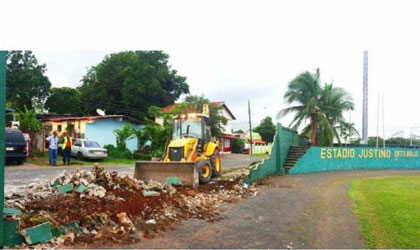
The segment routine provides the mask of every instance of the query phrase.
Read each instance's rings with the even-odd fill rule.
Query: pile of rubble
[[[220,204],[226,202],[236,202],[240,200],[257,194],[257,189],[240,183],[240,178],[233,178],[211,182],[198,188],[184,187],[180,185],[164,184],[152,181],[148,183],[126,176],[121,176],[116,172],[108,172],[96,165],[91,171],[81,170],[67,171],[49,183],[29,184],[26,189],[6,195],[5,205],[10,211],[8,221],[16,223],[16,231],[12,238],[14,244],[37,244],[41,243],[46,247],[64,246],[99,247],[105,244],[133,243],[145,238],[152,238],[159,234],[168,230],[173,230],[175,224],[182,220],[190,218],[197,218],[212,222],[220,219],[217,209]]]

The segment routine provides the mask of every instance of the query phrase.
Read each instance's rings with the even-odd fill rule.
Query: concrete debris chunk
[[[135,230],[135,227],[133,223],[129,218],[126,213],[122,212],[124,213],[120,213],[116,215],[119,220],[120,224],[127,227],[131,230]]]
[[[67,193],[72,192],[74,188],[74,184],[72,183],[64,185],[61,186],[58,186],[58,192],[61,193]]]
[[[167,177],[165,180],[165,184],[181,185],[182,185],[182,184],[181,180],[177,177]]]
[[[175,187],[174,187],[170,184],[166,184],[165,187],[166,190],[168,191],[170,195],[174,195],[177,191]]]
[[[27,243],[32,244],[50,241],[53,237],[52,234],[52,230],[51,223],[47,222],[42,224],[22,230],[21,233],[24,237]]]
[[[76,190],[77,193],[82,193],[87,190],[87,187],[85,185],[81,184],[81,186],[80,184]]]
[[[106,193],[106,189],[101,186],[92,183],[87,186],[87,191],[90,196],[94,196],[97,197],[102,198],[104,197]]]
[[[147,220],[146,223],[147,224],[156,224],[156,220],[154,219],[149,219],[151,220]]]
[[[160,196],[160,193],[155,191],[148,191],[144,190],[143,192],[143,196],[147,197],[150,196]]]
[[[145,187],[145,190],[156,191],[162,191],[164,190],[164,186],[159,182],[155,181],[149,181]]]

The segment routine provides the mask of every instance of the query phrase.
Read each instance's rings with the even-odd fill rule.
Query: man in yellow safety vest
[[[64,142],[62,148],[63,157],[63,161],[64,165],[70,165],[70,161],[72,145],[72,139],[69,135],[69,133],[64,133]]]

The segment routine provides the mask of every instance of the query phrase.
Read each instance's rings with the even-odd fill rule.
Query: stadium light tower
[[[368,142],[368,51],[364,51],[363,54],[363,104],[362,131],[362,144],[367,144]]]

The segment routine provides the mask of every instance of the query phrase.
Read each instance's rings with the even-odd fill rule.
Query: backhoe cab
[[[134,177],[147,181],[149,180],[166,181],[175,177],[180,180],[183,184],[187,185],[198,186],[198,183],[207,183],[213,177],[219,176],[221,172],[221,163],[218,143],[211,136],[209,112],[207,104],[204,104],[202,113],[189,113],[176,115],[172,135],[172,139],[166,148],[163,162],[137,162]]]

